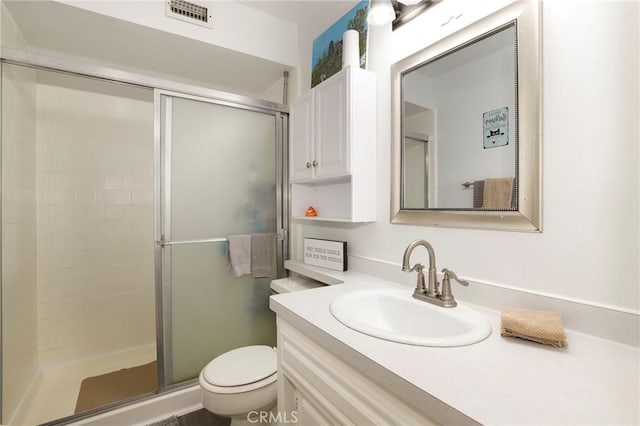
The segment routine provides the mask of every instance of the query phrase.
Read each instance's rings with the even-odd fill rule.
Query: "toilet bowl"
[[[276,402],[277,359],[275,348],[260,345],[243,347],[224,353],[213,360],[200,372],[199,381],[203,394],[202,398],[203,406],[212,413],[232,418],[232,425],[249,424],[250,414],[258,415],[251,412],[268,411],[274,407]]]
[[[202,401],[204,408],[215,414],[226,417],[230,417],[232,426],[248,425],[259,423],[264,424],[263,420],[274,418],[266,413],[276,408],[277,356],[275,348],[262,345],[255,345],[238,348],[222,354],[211,361],[200,373],[199,381],[202,392]],[[272,281],[271,288],[275,293],[281,293],[317,287],[323,284],[301,277],[291,277]]]

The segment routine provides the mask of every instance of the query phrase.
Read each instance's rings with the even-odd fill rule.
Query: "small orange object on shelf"
[[[317,213],[314,207],[313,206],[309,206],[306,211],[305,214],[305,216],[310,217],[316,217],[317,215]]]

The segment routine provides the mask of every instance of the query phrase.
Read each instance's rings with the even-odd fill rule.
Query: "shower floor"
[[[152,362],[128,368],[124,368],[104,374],[86,378],[82,381],[75,410],[75,413],[80,413],[112,403],[128,399],[145,394],[157,391],[157,361]]]
[[[88,377],[96,376],[125,368],[130,368],[151,362],[156,359],[156,345],[146,345],[140,347],[85,359],[47,368],[42,370],[41,377],[35,385],[33,397],[25,401],[26,408],[23,415],[15,419],[15,424],[36,425],[74,414],[77,400],[82,380]]]

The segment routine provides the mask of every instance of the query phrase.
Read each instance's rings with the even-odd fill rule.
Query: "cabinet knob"
[[[316,160],[315,159],[312,163],[313,167],[317,167],[318,164]]]
[[[306,162],[306,168],[311,168],[311,163],[310,162]]]

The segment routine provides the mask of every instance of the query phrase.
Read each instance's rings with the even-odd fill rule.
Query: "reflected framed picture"
[[[485,149],[508,145],[509,141],[509,124],[508,107],[504,107],[483,113],[483,148]]]
[[[323,81],[327,79],[342,69],[342,49],[343,43],[342,38],[345,31],[352,29],[358,31],[359,37],[360,68],[366,68],[368,31],[367,16],[369,8],[369,0],[362,0],[348,12],[315,39],[313,43],[312,54],[312,67],[311,86],[312,88]]]

